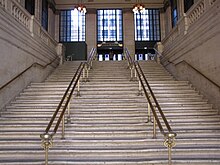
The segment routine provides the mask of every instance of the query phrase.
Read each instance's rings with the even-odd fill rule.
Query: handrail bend
[[[50,65],[59,58],[58,56],[49,63],[45,65],[42,65],[36,62],[32,64],[27,68],[13,78],[2,86],[0,87],[0,91],[1,90],[7,86],[12,82],[22,75],[31,68],[35,66],[39,66],[43,68],[44,69],[48,66]],[[52,67],[56,68],[53,66],[52,66]]]
[[[150,108],[147,109],[152,111],[154,118],[154,133],[153,137],[156,138],[156,124],[155,124],[156,122],[158,126],[161,133],[164,135],[165,139],[164,144],[168,149],[168,151],[169,165],[171,165],[171,150],[175,145],[175,141],[176,133],[172,131],[172,130],[161,108],[150,86],[142,69],[138,62],[139,61],[133,61],[127,49],[126,48],[125,53],[126,57],[130,66],[130,68],[135,69],[135,73],[137,73],[138,78],[143,90],[146,97],[148,101]],[[163,127],[159,118],[157,114],[156,109],[158,110],[161,117],[165,125],[165,129]],[[146,89],[145,84],[146,84],[149,92],[149,94]],[[150,120],[150,116],[148,116],[149,121]],[[144,83],[142,79],[142,77],[144,79]],[[150,114],[149,111],[148,114]],[[166,131],[164,130],[166,129]],[[154,104],[156,105],[153,105]]]
[[[205,75],[200,71],[186,61],[184,60],[181,61],[175,64],[175,66],[180,65],[178,64],[185,63],[186,64],[198,73],[206,79],[217,87],[220,88],[220,86],[212,80]]]
[[[71,80],[60,102],[52,116],[51,120],[49,121],[48,125],[45,130],[43,134],[40,135],[40,136],[42,140],[42,145],[45,151],[45,165],[48,165],[48,153],[49,149],[52,145],[53,141],[53,138],[57,131],[61,122],[62,122],[62,137],[64,140],[65,130],[65,112],[68,110],[67,122],[71,121],[70,120],[70,102],[74,91],[77,85],[78,89],[77,94],[78,96],[80,79],[84,70],[87,70],[87,72],[88,73],[89,68],[91,68],[92,61],[96,52],[94,48],[91,51],[88,59],[87,62],[81,62]],[[83,73],[83,78],[85,78],[84,75]],[[87,74],[87,78],[88,78],[88,74]]]

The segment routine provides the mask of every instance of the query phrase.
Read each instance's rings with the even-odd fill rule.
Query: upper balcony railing
[[[55,49],[58,43],[57,41],[53,39],[47,31],[43,29],[39,21],[33,16],[16,0],[0,0],[0,8],[2,8],[9,14],[17,20],[20,24],[24,26],[24,28],[28,30],[30,32],[31,36],[40,38],[47,46],[53,49]]]
[[[200,0],[197,2],[185,13],[183,15],[178,21],[177,24],[169,33],[163,40],[162,42],[164,46],[165,47],[167,48],[175,42],[176,38],[178,38],[178,36],[187,34],[189,30],[203,15],[211,10],[215,5],[215,4],[220,1],[214,0]]]
[[[6,5],[5,0],[0,0],[0,6],[4,8],[5,8]]]

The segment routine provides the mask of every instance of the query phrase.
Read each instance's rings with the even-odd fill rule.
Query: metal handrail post
[[[129,67],[131,72],[129,73],[131,73],[130,76],[131,76],[130,81],[133,81],[133,66],[131,66]]]
[[[86,69],[86,82],[89,82],[89,68],[87,64]]]
[[[134,68],[134,77],[136,81],[137,78],[137,72]]]
[[[149,122],[153,123],[152,119],[151,118],[151,111],[152,111],[149,101],[148,104],[148,116],[147,123],[149,123]],[[150,94],[147,95],[149,95],[149,99],[151,99],[152,98]]]
[[[142,96],[141,83],[141,81],[139,77],[138,84],[138,91],[137,96]]]
[[[62,135],[61,139],[65,139],[65,115],[64,113],[62,120]]]
[[[77,92],[76,96],[79,97],[80,97],[80,78],[77,83]]]
[[[176,146],[175,137],[176,139],[176,133],[170,132],[169,133],[165,133],[164,137],[165,137],[164,145],[168,148],[168,165],[172,165],[172,148]]]
[[[68,111],[66,112],[68,112],[67,117],[67,123],[71,123],[70,108],[70,102],[69,102],[67,107]]]
[[[154,116],[153,121],[153,139],[157,138],[156,137],[156,120]]]
[[[85,73],[85,67],[83,68],[83,72],[82,81],[85,82],[86,82]]]
[[[40,135],[42,142],[42,147],[44,148],[45,152],[45,165],[48,165],[48,159],[49,155],[48,157],[49,153],[49,148],[52,147],[53,141],[53,136],[51,134],[47,133],[43,134]]]

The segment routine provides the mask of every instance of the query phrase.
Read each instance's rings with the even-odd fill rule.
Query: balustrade
[[[198,21],[201,17],[203,15],[212,9],[218,1],[216,0],[200,0],[191,7],[188,12],[183,14],[183,17],[180,18],[177,24],[163,40],[162,42],[164,46],[165,47],[167,48],[174,43],[176,39],[187,34],[189,29]]]
[[[193,10],[191,10],[188,14],[189,21],[189,25],[193,24],[195,21],[199,19],[204,12],[205,10],[205,5],[204,0],[203,1],[199,1],[201,2],[199,3],[195,6]]]
[[[217,0],[210,0],[210,4],[211,6],[214,5]]]
[[[29,30],[30,30],[30,25],[31,15],[16,1],[11,1],[11,12],[12,16],[22,24]]]
[[[21,5],[18,0],[0,0],[0,7],[4,7],[5,8],[7,13],[11,15],[20,23],[29,31],[33,37],[38,37],[49,47],[55,50],[58,43],[51,37],[49,33],[42,28],[40,22],[33,16],[22,6]]]
[[[4,8],[6,7],[5,4],[5,0],[0,0],[0,6]]]

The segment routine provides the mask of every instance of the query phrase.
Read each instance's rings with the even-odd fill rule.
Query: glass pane
[[[98,41],[122,41],[122,35],[123,37],[122,30],[122,10],[97,10],[97,35]]]
[[[138,13],[134,14],[135,34],[135,41],[159,41],[160,39],[160,34],[161,33],[157,34],[158,29],[160,29],[160,25],[159,16],[160,14],[158,9],[147,9],[142,13]]]
[[[78,10],[76,9],[72,10],[69,10],[61,11],[60,16],[60,42],[62,42],[69,41],[67,42],[76,41],[85,41],[85,14],[78,12]]]

